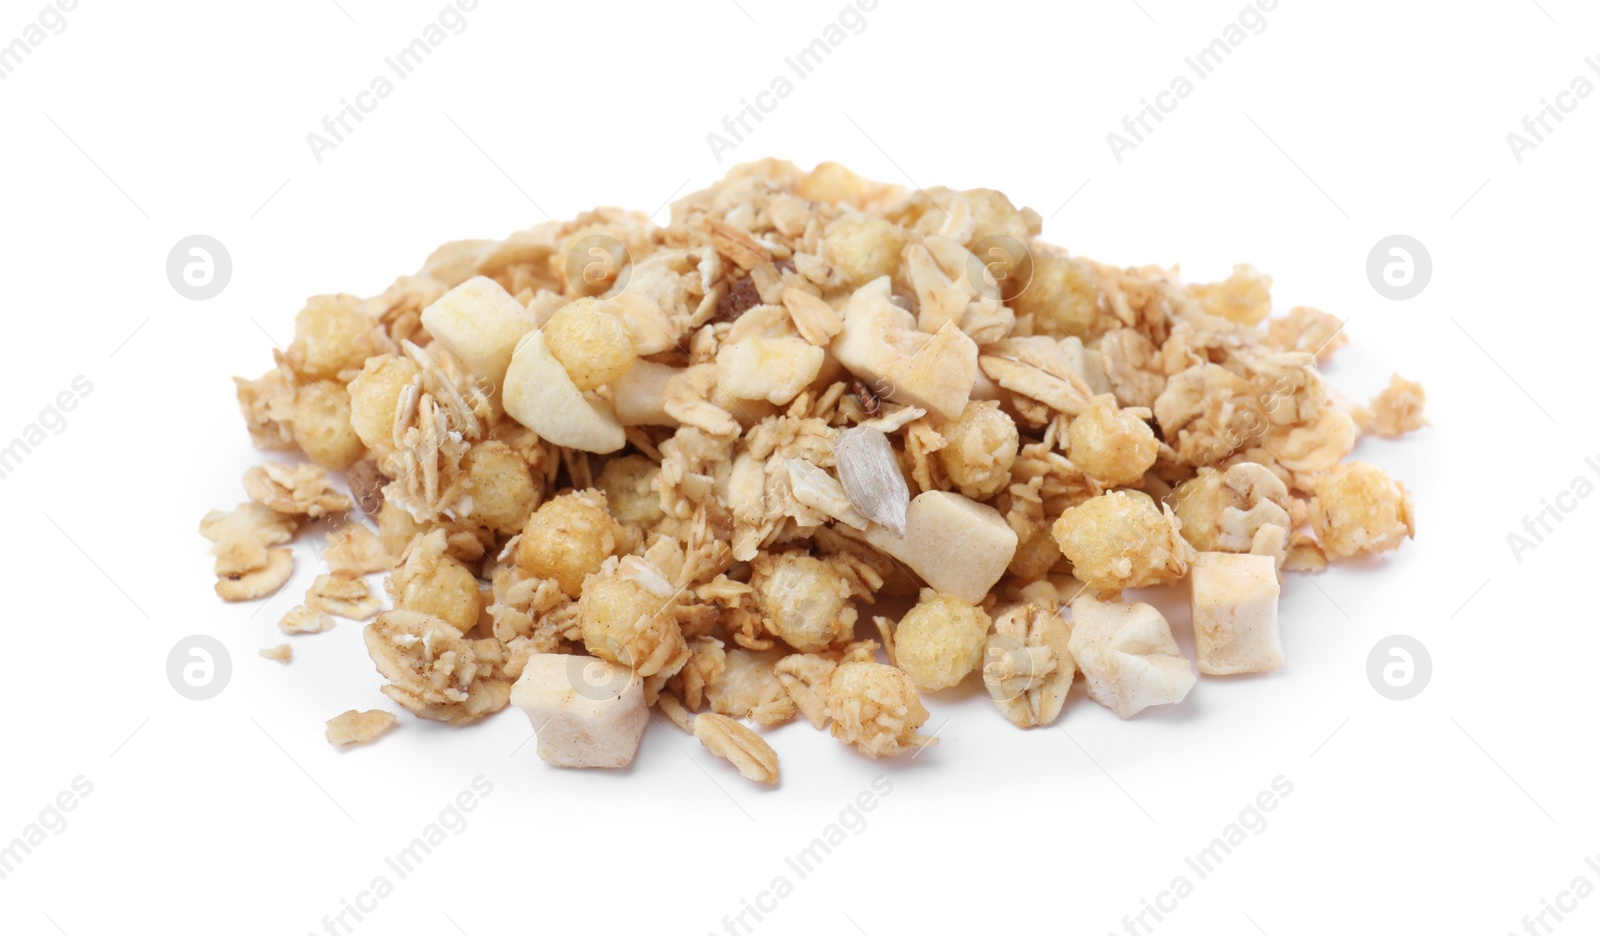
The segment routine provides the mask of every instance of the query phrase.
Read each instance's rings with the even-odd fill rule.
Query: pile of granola
[[[1122,589],[1188,583],[1201,674],[1257,673],[1282,665],[1276,598],[1285,571],[1317,573],[1328,561],[1394,549],[1415,531],[1407,490],[1372,464],[1345,461],[1362,432],[1390,437],[1424,425],[1422,387],[1399,378],[1367,405],[1349,405],[1326,386],[1316,366],[1347,341],[1337,317],[1303,306],[1271,320],[1270,278],[1243,264],[1222,282],[1185,285],[1175,268],[1108,266],[1039,241],[1041,217],[993,190],[900,190],[826,163],[809,172],[771,160],[746,165],[673,206],[670,225],[609,207],[493,240],[449,242],[377,297],[317,296],[296,316],[294,340],[261,378],[237,381],[238,402],[257,447],[302,453],[308,462],[267,462],[244,475],[245,503],[204,518],[222,599],[262,599],[290,579],[296,531],[315,522],[331,525],[322,573],[279,626],[290,635],[320,632],[340,618],[367,620],[364,642],[392,700],[420,717],[466,725],[515,703],[533,718],[545,760],[574,767],[628,764],[653,707],[755,781],[777,781],[777,755],[755,730],[801,717],[874,758],[925,746],[922,695],[977,678],[1009,721],[1025,728],[1054,721],[1081,671],[1091,698],[1123,717],[1184,698],[1197,679],[1163,615],[1148,604],[1122,602]],[[349,713],[328,734],[338,743],[372,736],[388,726],[379,713]],[[915,602],[898,622],[869,612],[881,595]],[[384,571],[389,609],[365,576]]]

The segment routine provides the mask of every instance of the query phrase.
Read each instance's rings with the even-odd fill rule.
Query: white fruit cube
[[[1280,589],[1273,556],[1203,551],[1190,568],[1192,620],[1199,672],[1209,675],[1230,675],[1271,671],[1283,666],[1284,658],[1277,613]]]
[[[624,430],[609,402],[586,395],[578,389],[559,361],[551,354],[542,331],[535,331],[525,336],[517,346],[505,377],[503,404],[507,414],[545,439],[557,445],[595,453],[608,453],[622,448],[626,441]]]
[[[1101,601],[1085,593],[1071,602],[1072,625],[1069,650],[1086,679],[1088,696],[1124,720],[1150,706],[1181,702],[1198,680],[1177,644],[1167,621],[1156,608],[1144,603],[1126,604]]]
[[[537,753],[545,762],[558,767],[623,767],[632,762],[649,719],[641,680],[626,667],[619,667],[593,657],[569,654],[534,654],[513,687],[510,702],[527,714],[537,735]]]
[[[515,348],[520,340],[538,326],[535,317],[494,280],[479,275],[454,288],[423,310],[420,320],[431,336],[489,385],[484,391],[492,393],[502,385]]]
[[[951,492],[929,491],[912,498],[906,512],[906,532],[903,538],[875,522],[867,529],[867,538],[873,546],[905,564],[937,592],[953,595],[972,605],[980,603],[1005,572],[1016,551],[1018,537],[996,509]]]
[[[666,388],[669,381],[684,369],[645,360],[637,360],[630,369],[614,382],[612,389],[613,402],[617,418],[625,426],[662,426],[676,429],[681,423],[665,411]]]
[[[951,419],[958,418],[968,402],[978,376],[978,346],[952,322],[946,322],[932,336],[918,330],[913,315],[892,302],[890,277],[883,276],[855,290],[845,309],[842,331],[834,338],[830,349],[837,360],[856,377],[888,392],[879,394],[897,402],[933,410]]]
[[[786,337],[752,337],[723,345],[716,356],[716,378],[718,388],[732,397],[743,400],[764,400],[777,405],[787,404],[818,376],[826,355],[824,351],[800,338]]]

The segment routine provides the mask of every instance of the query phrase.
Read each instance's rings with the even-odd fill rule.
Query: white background
[[[837,16],[843,0],[572,4],[487,1],[340,146],[315,161],[305,138],[437,15],[443,0],[134,4],[87,0],[0,85],[0,250],[7,287],[0,442],[19,434],[79,374],[94,385],[66,423],[3,481],[6,667],[0,842],[9,841],[80,774],[94,790],[0,886],[0,929],[9,934],[315,933],[479,774],[494,784],[470,820],[354,929],[359,933],[716,932],[784,872],[795,885],[758,933],[1114,932],[1183,873],[1196,885],[1155,933],[1508,933],[1568,887],[1600,849],[1592,770],[1596,615],[1570,589],[1593,576],[1600,503],[1585,501],[1519,563],[1505,538],[1600,458],[1593,417],[1595,160],[1600,97],[1588,99],[1518,164],[1505,136],[1582,72],[1600,45],[1600,14],[1575,0],[1467,4],[1288,0],[1119,165],[1104,138],[1239,14],[1241,0],[972,4],[885,1],[720,165],[705,139]],[[1274,276],[1277,308],[1310,304],[1345,317],[1352,342],[1327,370],[1338,389],[1365,399],[1396,370],[1427,385],[1432,427],[1397,442],[1362,440],[1356,456],[1383,464],[1415,493],[1419,538],[1379,561],[1287,581],[1281,611],[1289,665],[1266,678],[1203,679],[1184,704],[1122,722],[1075,690],[1058,727],[1017,731],[979,694],[951,692],[928,702],[942,743],[912,761],[871,762],[801,722],[773,732],[785,776],[779,789],[757,789],[671,729],[652,728],[631,770],[563,773],[541,764],[515,709],[465,731],[403,719],[379,744],[341,754],[322,740],[322,720],[349,707],[389,707],[353,623],[295,643],[289,667],[257,658],[315,570],[303,545],[297,580],[260,607],[215,600],[199,516],[242,499],[236,478],[254,459],[227,378],[260,374],[308,294],[376,293],[446,239],[494,236],[603,203],[650,211],[764,154],[810,166],[826,158],[899,185],[993,186],[1046,215],[1046,238],[1111,263],[1180,262],[1192,279],[1217,279],[1245,260]],[[233,654],[233,682],[211,702],[180,699],[163,672],[171,645],[195,632],[216,635]],[[1414,701],[1385,701],[1366,682],[1367,652],[1391,633],[1413,634],[1432,651],[1433,681]],[[206,303],[179,298],[163,271],[172,244],[195,232],[220,238],[234,258],[232,283]],[[1420,238],[1433,257],[1433,281],[1415,300],[1381,299],[1364,274],[1368,249],[1394,232]],[[1204,881],[1184,865],[1280,774],[1294,785],[1269,820]],[[803,881],[784,865],[882,773],[894,784],[868,821]],[[3,0],[0,43],[20,35],[42,0]],[[1600,899],[1588,898],[1556,929],[1600,928]],[[1187,649],[1182,596],[1163,600]]]

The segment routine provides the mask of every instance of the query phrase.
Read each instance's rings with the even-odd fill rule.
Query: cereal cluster
[[[542,758],[563,766],[616,766],[631,761],[652,707],[756,782],[777,782],[778,757],[756,730],[801,717],[871,757],[901,754],[926,745],[922,696],[974,680],[1022,728],[1055,721],[1079,672],[1094,699],[1124,717],[1184,698],[1200,673],[1259,672],[1282,664],[1276,607],[1282,574],[1398,547],[1415,530],[1408,492],[1373,464],[1344,461],[1363,432],[1390,437],[1424,425],[1422,387],[1399,377],[1367,406],[1351,406],[1328,389],[1316,366],[1347,340],[1336,317],[1303,306],[1272,319],[1271,279],[1244,265],[1214,284],[1184,284],[1175,268],[1108,266],[1040,241],[1041,217],[993,190],[906,190],[868,181],[831,162],[808,172],[773,159],[747,165],[673,205],[670,225],[608,207],[490,241],[449,242],[377,297],[317,296],[296,316],[294,339],[262,377],[236,380],[238,402],[255,446],[305,456],[250,469],[242,505],[204,518],[222,599],[255,600],[279,590],[293,571],[292,537],[309,523],[331,524],[324,573],[279,625],[290,635],[325,631],[337,617],[367,621],[364,641],[391,700],[420,717],[465,725],[514,704],[534,718]],[[1186,659],[1156,608],[1120,600],[1122,589],[1185,583],[1191,588],[1198,660]],[[380,713],[350,711],[329,722],[334,744],[374,738],[389,726]],[[910,607],[898,620],[868,610],[881,601]],[[364,576],[387,573],[381,593]]]

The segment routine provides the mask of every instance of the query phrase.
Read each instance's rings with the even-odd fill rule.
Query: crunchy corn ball
[[[822,257],[838,268],[851,286],[860,286],[881,276],[896,274],[905,244],[905,235],[902,229],[887,220],[853,212],[827,224],[821,248]]]
[[[378,535],[384,551],[391,556],[399,556],[403,554],[416,535],[426,531],[427,527],[417,522],[406,510],[391,502],[385,501],[376,518],[379,530]]]
[[[938,453],[949,476],[964,496],[975,499],[982,499],[994,494],[1011,481],[1010,473],[1018,453],[1019,433],[1012,418],[1000,410],[997,402],[970,401],[958,418],[946,424],[940,432],[948,444]]]
[[[529,519],[523,530],[516,554],[516,563],[524,573],[534,577],[555,579],[565,594],[572,598],[579,597],[585,577],[599,570],[603,562],[615,552],[617,546],[615,521],[608,512],[604,493],[590,489],[563,494],[545,503]]]
[[[308,385],[299,387],[296,393],[292,432],[296,443],[309,458],[322,467],[334,470],[344,470],[365,456],[365,445],[352,427],[350,416],[350,396],[345,387],[336,381],[324,380]]]
[[[366,360],[361,373],[349,383],[350,405],[350,422],[363,443],[375,450],[392,448],[395,418],[400,394],[419,374],[419,366],[409,358],[386,354]]]
[[[873,662],[847,662],[836,667],[828,681],[827,695],[833,736],[849,744],[871,757],[898,755],[932,742],[914,733],[929,717],[908,675],[895,667]]]
[[[385,583],[398,608],[419,612],[438,618],[464,633],[471,630],[479,621],[480,595],[476,577],[460,562],[446,555],[447,541],[444,529],[437,529],[411,543],[399,566]]]
[[[1364,461],[1341,464],[1313,482],[1315,496],[1311,503],[1309,518],[1323,552],[1332,559],[1398,548],[1402,540],[1415,534],[1412,502],[1403,485],[1393,480],[1380,468]]]
[[[760,554],[754,561],[751,582],[768,631],[802,652],[815,652],[851,639],[858,612],[850,603],[851,588],[837,569],[828,563],[803,554]]]
[[[1159,446],[1152,430],[1145,420],[1150,414],[1149,409],[1137,408],[1119,409],[1114,395],[1104,394],[1095,398],[1088,410],[1072,420],[1068,430],[1069,458],[1077,466],[1108,487],[1137,484],[1156,460]]]
[[[470,523],[507,534],[514,533],[523,527],[538,504],[539,490],[527,463],[503,441],[491,440],[480,444],[471,449],[465,459],[470,486],[471,509],[463,518]]]
[[[1320,361],[1330,358],[1337,350],[1349,343],[1349,337],[1343,330],[1344,322],[1336,316],[1305,306],[1291,308],[1286,316],[1273,319],[1267,323],[1267,342],[1282,350],[1311,353]]]
[[[1056,563],[1062,559],[1062,554],[1048,525],[1039,525],[1027,539],[1021,539],[1008,568],[1009,573],[1023,581],[1036,581],[1043,578]]]
[[[966,213],[972,226],[971,237],[963,244],[970,248],[987,237],[1004,236],[1025,244],[1041,230],[1041,218],[1030,209],[1018,209],[1004,193],[993,189],[977,188],[951,193],[945,208],[953,214]]]
[[[1199,551],[1216,551],[1216,519],[1224,508],[1235,500],[1225,485],[1223,472],[1213,467],[1201,467],[1197,475],[1179,485],[1167,500],[1173,507],[1180,521],[1183,536]]]
[[[689,649],[671,609],[676,593],[659,569],[638,557],[608,558],[597,573],[586,577],[579,606],[582,635],[586,649],[596,657],[631,669],[640,676],[670,675],[680,670],[690,657]]]
[[[544,326],[545,339],[550,352],[561,364],[579,390],[587,391],[615,381],[633,366],[637,356],[627,328],[620,318],[609,311],[602,300],[584,297],[558,310]]]
[[[796,187],[797,194],[806,199],[819,202],[838,202],[855,203],[871,188],[877,187],[838,162],[822,162],[800,179]]]
[[[1183,536],[1200,551],[1249,552],[1260,529],[1269,525],[1288,530],[1296,526],[1287,510],[1291,502],[1286,485],[1266,467],[1252,462],[1240,462],[1223,471],[1208,467],[1201,468],[1197,476],[1181,484],[1169,498],[1180,520]]]
[[[934,691],[957,685],[981,662],[985,641],[992,622],[985,612],[952,596],[937,594],[930,589],[923,591],[919,603],[906,613],[894,631],[895,661],[920,691]]]
[[[287,353],[297,370],[314,379],[334,379],[343,371],[360,369],[368,357],[378,350],[372,334],[376,321],[366,314],[362,300],[351,294],[313,296],[296,316],[294,337],[287,349]]]
[[[1102,494],[1064,512],[1051,530],[1065,557],[1073,562],[1076,577],[1092,587],[1105,591],[1169,583],[1183,578],[1196,550],[1181,536],[1179,520],[1169,507],[1158,509],[1148,497],[1118,491]]]
[[[1427,396],[1421,384],[1404,379],[1398,373],[1392,374],[1390,384],[1365,406],[1357,406],[1352,414],[1360,430],[1386,438],[1394,438],[1429,424],[1423,413]]]
[[[660,472],[660,467],[644,456],[632,455],[608,461],[597,484],[605,494],[610,511],[615,518],[623,522],[651,526],[665,517],[660,505],[660,496],[653,486],[653,482]]]
[[[1205,312],[1240,324],[1255,325],[1267,317],[1271,310],[1270,290],[1272,278],[1261,273],[1249,264],[1234,265],[1233,271],[1227,279],[1216,283],[1193,286]]]
[[[1033,258],[1031,279],[1022,291],[1007,301],[1018,315],[1032,315],[1035,329],[1042,334],[1085,335],[1091,331],[1098,316],[1100,291],[1091,271],[1078,261],[1058,254],[1036,252]]]

